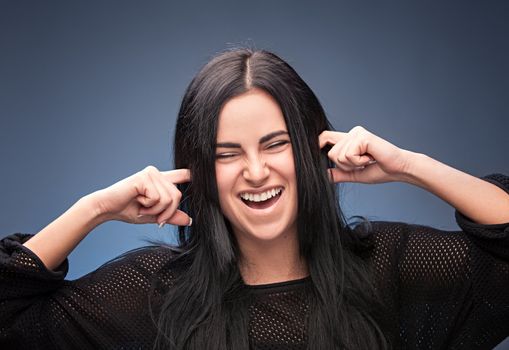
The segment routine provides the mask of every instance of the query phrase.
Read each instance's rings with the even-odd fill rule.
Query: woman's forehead
[[[287,130],[285,121],[281,110],[278,104],[272,96],[260,89],[252,89],[245,93],[230,99],[222,108],[219,116],[217,136],[218,140],[224,137],[233,137],[240,138],[248,136],[248,134],[264,134],[278,130]]]

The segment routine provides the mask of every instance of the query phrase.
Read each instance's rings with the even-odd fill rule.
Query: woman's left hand
[[[328,154],[329,159],[335,163],[337,167],[329,169],[331,178],[335,183],[339,182],[380,183],[402,180],[407,172],[412,152],[399,148],[385,140],[377,136],[360,126],[356,126],[348,132],[324,131],[319,135],[319,145],[321,149],[326,145],[333,145]]]
[[[321,149],[327,145],[333,145],[328,154],[329,159],[335,163],[337,167],[329,169],[331,181],[338,182],[380,183],[394,181],[400,181],[415,185],[441,198],[474,222],[482,224],[504,224],[509,222],[509,196],[503,189],[489,182],[478,178],[451,167],[421,153],[416,153],[399,148],[385,140],[373,134],[362,127],[356,126],[347,133],[331,131],[324,131],[319,136],[319,145]]]

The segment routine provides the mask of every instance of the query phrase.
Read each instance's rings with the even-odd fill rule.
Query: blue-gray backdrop
[[[2,187],[0,237],[15,232],[35,233],[57,217],[82,196],[111,184],[151,164],[162,170],[171,168],[173,124],[183,92],[195,73],[213,54],[226,48],[240,45],[273,50],[289,62],[315,91],[336,128],[343,131],[361,125],[401,147],[426,154],[476,176],[494,172],[509,173],[507,138],[509,102],[509,3],[504,1],[390,1],[180,1],[49,1],[1,0],[0,5],[0,183]],[[457,229],[452,208],[431,194],[405,184],[359,185],[347,184],[343,191],[343,208],[348,215],[365,215],[372,219],[405,221],[453,230]],[[100,226],[87,236],[70,256],[70,279],[77,278],[127,250],[144,244],[141,237],[160,238],[170,235],[171,228],[110,222]]]

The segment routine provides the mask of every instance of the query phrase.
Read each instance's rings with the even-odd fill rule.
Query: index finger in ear
[[[325,145],[329,144],[333,145],[337,143],[346,133],[336,131],[324,130],[319,136],[319,145],[320,149],[324,147]]]
[[[166,179],[175,184],[179,184],[186,183],[191,181],[191,173],[189,169],[188,169],[182,168],[184,169],[178,169],[167,171],[162,172]]]

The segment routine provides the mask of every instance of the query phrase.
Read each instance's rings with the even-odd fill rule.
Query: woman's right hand
[[[186,226],[191,224],[192,220],[187,214],[178,209],[182,195],[175,185],[191,181],[190,169],[179,169],[168,171],[159,171],[155,166],[149,166],[144,169],[106,188],[91,194],[94,199],[99,214],[106,220],[117,220],[135,224],[157,223],[161,226],[167,223],[175,225]]]

